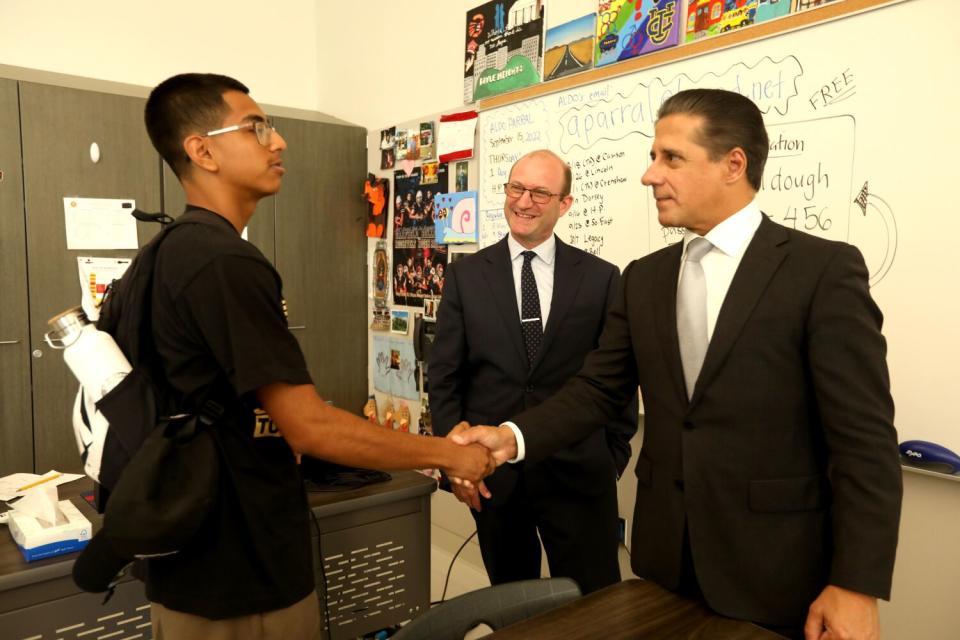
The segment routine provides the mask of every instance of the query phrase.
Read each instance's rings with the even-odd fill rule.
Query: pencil
[[[26,490],[47,482],[58,478],[62,476],[62,473],[59,472],[54,475],[42,478],[35,481],[17,489],[18,492]]]

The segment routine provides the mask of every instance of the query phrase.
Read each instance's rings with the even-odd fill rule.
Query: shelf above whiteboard
[[[901,465],[903,470],[920,475],[924,475],[951,481],[960,482],[960,475],[954,475],[937,472],[906,465]]]

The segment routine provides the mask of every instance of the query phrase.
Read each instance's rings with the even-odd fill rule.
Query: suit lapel
[[[520,329],[520,318],[516,298],[516,291],[513,278],[508,244],[506,236],[498,242],[486,256],[486,262],[484,270],[484,276],[489,286],[500,317],[505,326],[505,332],[509,337],[524,367],[527,368],[527,357]]]
[[[668,369],[668,374],[680,396],[685,399],[687,397],[680,356],[676,317],[676,292],[683,247],[683,242],[677,242],[662,257],[654,271],[653,296],[653,311],[658,337]]]
[[[579,267],[583,256],[572,249],[556,237],[556,250],[554,268],[554,277],[553,292],[548,320],[539,352],[531,368],[531,373],[537,368],[558,332],[565,317],[578,293],[583,276],[582,271]]]
[[[764,216],[738,267],[721,307],[691,402],[696,402],[703,389],[718,372],[777,269],[788,253],[783,246],[789,239],[785,229]]]

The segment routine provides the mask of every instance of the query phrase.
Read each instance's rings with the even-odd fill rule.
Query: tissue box
[[[8,526],[14,539],[27,562],[78,551],[84,548],[89,542],[92,536],[92,527],[90,521],[68,500],[60,500],[58,506],[60,511],[67,521],[59,525],[43,526],[36,518],[10,510]]]

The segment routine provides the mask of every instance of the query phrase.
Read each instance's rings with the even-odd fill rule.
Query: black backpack
[[[109,421],[97,479],[99,486],[97,505],[99,511],[103,513],[110,491],[114,491],[121,474],[131,459],[162,418],[179,414],[176,395],[165,380],[160,360],[153,343],[151,319],[154,268],[159,247],[171,231],[184,224],[219,225],[203,213],[187,212],[174,222],[165,224],[159,233],[141,248],[124,275],[109,286],[101,305],[97,329],[110,334],[131,365],[133,370],[115,387],[96,403],[96,408]],[[140,218],[171,220],[163,214],[141,214]],[[79,410],[86,414],[84,403],[79,403]]]
[[[97,329],[111,335],[132,366],[131,372],[96,403],[96,408],[110,424],[105,433],[98,476],[97,509],[105,514],[103,527],[80,554],[72,570],[76,584],[86,591],[110,590],[118,572],[133,559],[176,553],[200,527],[218,498],[218,448],[211,428],[223,415],[223,406],[213,400],[214,390],[208,390],[195,415],[178,412],[178,396],[166,381],[153,341],[151,319],[154,274],[157,251],[168,234],[179,226],[191,224],[220,225],[205,213],[187,212],[174,222],[165,225],[156,237],[142,247],[123,277],[111,284],[102,304]]]

